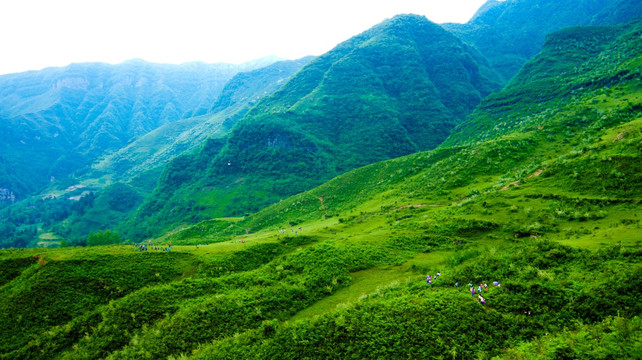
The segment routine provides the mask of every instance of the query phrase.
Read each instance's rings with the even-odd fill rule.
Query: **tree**
[[[117,244],[121,242],[120,235],[116,232],[109,230],[99,231],[95,233],[90,233],[87,238],[87,243],[86,241],[87,246],[97,246],[102,245]]]

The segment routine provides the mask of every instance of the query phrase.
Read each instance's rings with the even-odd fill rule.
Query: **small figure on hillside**
[[[480,295],[482,294],[478,295],[478,299],[479,303],[483,306],[485,305],[485,299]]]
[[[427,284],[428,284],[430,285],[432,281],[432,279],[430,275],[427,275],[426,280]]]
[[[441,274],[439,271],[436,275],[436,277],[441,276]]]
[[[457,281],[455,284],[455,287],[458,287],[459,285],[459,284]]]
[[[474,284],[470,283],[469,282],[468,287],[473,287],[473,285]]]
[[[471,297],[474,297],[475,293],[475,291],[474,287],[471,286],[470,289],[471,293]]]
[[[477,289],[480,294],[482,293],[482,286],[481,285],[477,287],[479,288]]]
[[[499,286],[499,283],[496,281],[494,281],[493,284],[495,286]]]

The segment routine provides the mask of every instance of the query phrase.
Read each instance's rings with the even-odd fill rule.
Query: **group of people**
[[[433,279],[429,273],[426,278],[426,281],[428,285],[432,288],[432,283]],[[439,272],[435,275],[434,276],[434,280],[436,280],[442,274]]]
[[[488,285],[485,283],[480,284],[477,288],[477,291],[475,288],[473,284],[469,283],[468,285],[471,293],[471,297],[475,298],[474,297],[477,292],[478,297],[478,301],[483,307],[486,303],[484,297],[481,295],[484,290],[488,288]]]
[[[294,235],[298,236],[298,232],[301,231],[302,231],[302,227],[299,227],[297,231],[294,227],[291,227],[289,231],[290,233],[294,233]],[[284,228],[282,228],[278,230],[278,232],[277,236],[279,236],[281,234],[286,234],[287,237],[288,231],[288,230]]]
[[[171,241],[170,243],[165,245],[164,247],[162,246],[156,246],[151,244],[151,243],[147,244],[143,243],[135,243],[134,246],[136,247],[136,251],[147,251],[152,250],[167,251],[171,251],[172,245]]]
[[[485,306],[486,302],[485,298],[482,295],[483,291],[488,289],[488,284],[484,283],[480,283],[477,288],[471,283],[469,283],[468,286],[470,290],[471,296],[474,298],[477,294],[477,299],[479,303],[483,306]],[[429,274],[427,275],[426,280],[427,284],[432,288],[433,279],[436,280],[442,274],[439,272],[433,277]],[[492,283],[495,287],[501,287],[501,285],[497,280]],[[455,287],[459,287],[459,282],[455,282]]]

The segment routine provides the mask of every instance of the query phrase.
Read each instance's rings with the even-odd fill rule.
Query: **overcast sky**
[[[3,0],[0,4],[0,74],[39,69],[50,66],[64,66],[74,62],[96,61],[118,63],[133,58],[165,63],[180,63],[192,61],[239,63],[269,55],[292,59],[310,55],[319,55],[331,49],[337,44],[396,14],[405,13],[420,14],[437,23],[467,21],[486,0],[326,0],[310,2],[303,0],[108,0]]]

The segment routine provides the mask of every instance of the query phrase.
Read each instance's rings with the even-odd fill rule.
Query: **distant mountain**
[[[225,84],[216,100],[212,101],[203,111],[206,115],[187,118],[163,125],[138,138],[116,152],[109,155],[93,166],[95,170],[94,175],[99,177],[103,174],[109,176],[112,181],[129,181],[142,173],[157,167],[161,167],[174,157],[187,151],[201,147],[207,138],[211,137],[215,138],[225,136],[236,122],[245,115],[250,108],[257,103],[260,98],[268,95],[275,91],[303,66],[310,61],[313,57],[306,57],[298,60],[279,61],[267,66],[255,70],[239,72]]]
[[[499,89],[499,78],[488,66],[483,57],[441,27],[420,16],[404,15],[389,19],[367,31],[346,41],[308,64],[274,94],[261,100],[234,128],[222,151],[198,166],[188,166],[190,160],[184,158],[167,168],[154,198],[143,207],[140,217],[159,218],[150,221],[161,223],[175,222],[194,209],[203,209],[207,215],[239,213],[252,210],[291,194],[302,191],[345,171],[374,162],[436,147],[444,140],[454,126],[465,118],[485,96]]]
[[[506,81],[510,80],[530,58],[539,52],[548,34],[568,26],[585,25],[608,25],[626,22],[642,14],[642,2],[631,0],[490,0],[483,5],[467,24],[444,24],[443,26],[454,33],[465,42],[477,48],[489,61],[493,67]]]
[[[154,64],[139,60],[131,60],[118,65],[99,63],[72,64],[68,66],[0,76],[0,201],[22,198],[54,179],[63,177],[110,151],[116,150],[136,138],[158,127],[192,115],[193,110],[206,105],[208,109],[226,84],[236,73],[267,65],[263,60],[247,65],[191,63],[180,65]]]
[[[119,223],[131,217],[146,195],[154,189],[164,166],[172,159],[180,154],[205,147],[220,149],[224,141],[216,139],[226,135],[235,123],[261,97],[274,91],[313,57],[306,58],[290,61],[280,61],[262,68],[236,74],[222,89],[219,99],[209,104],[206,115],[177,120],[161,126],[137,138],[119,150],[101,157],[88,168],[77,171],[71,176],[47,188],[45,193],[12,205],[0,212],[0,217],[9,226],[0,247],[34,245],[37,234],[30,231],[39,226],[42,232],[54,231],[57,235],[65,237],[70,243],[79,243],[90,233],[114,227]],[[15,230],[29,228],[30,232],[20,232]]]

